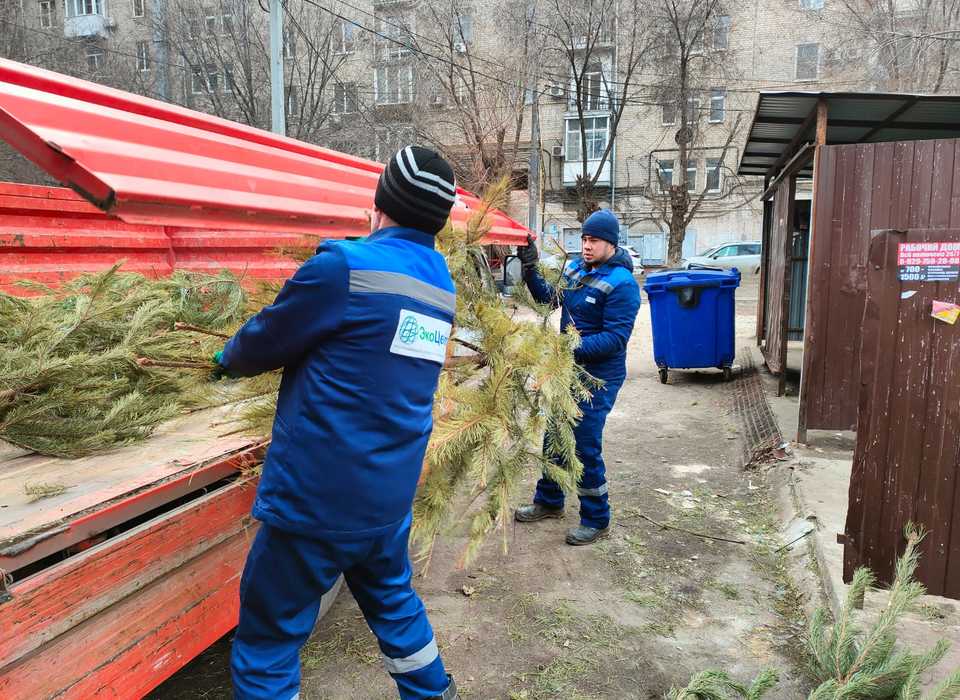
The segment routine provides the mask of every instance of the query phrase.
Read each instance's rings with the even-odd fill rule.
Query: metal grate
[[[734,408],[740,420],[742,429],[743,468],[749,468],[775,457],[782,448],[784,441],[777,422],[768,402],[758,370],[755,363],[752,350],[747,346],[741,350],[738,361],[742,369],[734,383]]]

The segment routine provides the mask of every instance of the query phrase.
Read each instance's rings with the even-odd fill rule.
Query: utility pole
[[[540,197],[540,151],[541,147],[540,140],[539,107],[539,87],[537,83],[531,83],[536,86],[533,90],[533,100],[531,110],[531,138],[528,162],[528,228],[537,233],[540,239],[538,208]]]
[[[282,135],[286,135],[283,65],[283,20],[281,0],[270,0],[270,51],[271,83],[271,123],[273,132]]]

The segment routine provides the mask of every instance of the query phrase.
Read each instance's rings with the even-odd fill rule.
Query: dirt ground
[[[808,686],[795,655],[801,622],[797,590],[791,582],[781,553],[776,493],[760,474],[740,470],[740,434],[732,408],[732,385],[722,382],[719,372],[672,372],[669,385],[661,385],[653,362],[649,309],[645,301],[630,345],[628,377],[606,427],[605,451],[614,521],[610,538],[595,546],[575,548],[563,544],[564,531],[577,523],[577,502],[568,500],[565,520],[506,526],[507,553],[497,541],[467,571],[455,568],[463,542],[453,536],[442,542],[427,573],[415,581],[429,611],[447,669],[455,675],[464,699],[659,698],[673,685],[685,685],[693,673],[708,668],[722,669],[742,681],[771,666],[780,671],[781,683],[769,696],[782,700],[806,697]],[[303,651],[303,699],[396,698],[395,687],[381,665],[376,644],[346,588]],[[149,696],[155,700],[230,698],[228,663],[229,639],[224,639]],[[752,278],[738,292],[738,348],[751,342],[757,285]],[[743,544],[714,541],[658,527],[646,519],[747,542]],[[532,493],[535,478],[532,474],[516,501],[525,502]]]

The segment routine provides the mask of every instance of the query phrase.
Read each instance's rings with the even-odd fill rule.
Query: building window
[[[231,11],[226,11],[221,16],[221,32],[223,36],[232,36],[234,28],[233,15]]]
[[[138,41],[136,45],[136,60],[137,70],[143,72],[150,70],[150,47],[148,41]]]
[[[722,160],[718,158],[708,158],[706,161],[706,188],[709,193],[720,193],[722,186],[722,175],[721,170]]]
[[[691,124],[697,122],[699,118],[700,108],[700,97],[691,97],[687,98],[686,113],[687,124]]]
[[[351,114],[359,111],[358,87],[356,83],[339,83],[334,86],[334,97],[333,112],[339,114]]]
[[[659,187],[662,192],[667,192],[673,183],[674,160],[660,160],[657,162],[658,166],[658,175]]]
[[[377,105],[404,104],[412,102],[413,92],[413,67],[409,65],[387,65],[377,67],[375,73],[375,100]]]
[[[713,31],[712,46],[714,50],[726,50],[729,46],[729,36],[732,23],[732,18],[726,15],[722,15],[717,18]]]
[[[86,46],[86,55],[88,70],[92,73],[96,73],[103,68],[105,52],[103,48],[93,45]]]
[[[454,44],[461,43],[469,43],[473,41],[473,17],[471,13],[458,13],[453,17],[452,36]]]
[[[586,143],[586,161],[599,161],[606,151],[609,137],[609,117],[585,117],[583,133]],[[578,119],[567,119],[565,158],[568,162],[582,161],[580,123]]]
[[[66,4],[68,16],[72,17],[101,14],[100,0],[67,0]]]
[[[692,39],[690,46],[689,54],[692,56],[696,55],[700,55],[704,53],[704,32],[706,31],[706,27],[702,27]]]
[[[283,58],[287,60],[293,60],[296,56],[296,33],[284,28],[282,40],[283,48]]]
[[[193,94],[213,93],[221,90],[225,93],[232,93],[235,88],[235,81],[232,66],[224,66],[223,75],[218,67],[214,64],[208,64],[204,66],[194,66],[191,70],[191,90]]]
[[[796,51],[796,80],[816,80],[819,76],[820,43],[798,44]]]
[[[712,123],[720,123],[724,121],[725,117],[725,108],[726,90],[722,88],[711,89],[709,121]]]
[[[40,5],[40,25],[44,28],[49,28],[54,26],[56,8],[54,0],[41,0]]]
[[[410,22],[401,14],[385,16],[377,15],[375,24],[376,34],[376,54],[377,60],[384,61],[401,59],[410,55],[413,50],[414,41]]]
[[[295,115],[299,113],[300,109],[300,103],[298,89],[294,86],[288,86],[286,92],[286,113],[289,115]]]
[[[145,0],[133,0],[133,16],[137,18],[144,17],[145,13]]]
[[[580,100],[581,106],[584,111],[603,111],[609,109],[609,103],[603,69],[601,63],[595,63],[586,67],[582,78]],[[569,109],[576,109],[577,103],[575,84],[571,86],[571,99],[569,105]]]
[[[355,50],[356,32],[357,28],[354,23],[344,20],[339,20],[334,28],[333,36],[334,42],[334,51],[338,54],[352,54]]]
[[[824,8],[824,0],[800,0],[800,5],[801,9],[810,10],[819,10]]]
[[[677,116],[677,106],[673,97],[671,97],[669,102],[662,104],[662,125],[666,126],[675,125]]]
[[[697,179],[698,169],[696,161],[689,161],[686,169],[687,181],[687,192],[695,192],[697,188]]]

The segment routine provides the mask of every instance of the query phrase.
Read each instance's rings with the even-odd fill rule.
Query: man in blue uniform
[[[412,503],[432,425],[433,401],[455,312],[455,289],[444,258],[434,250],[434,235],[444,226],[456,197],[452,167],[433,151],[409,145],[392,157],[378,183],[369,236],[365,242],[325,242],[285,285],[276,299],[236,332],[217,359],[222,373],[246,377],[283,367],[275,421],[252,513],[262,523],[250,551],[240,583],[241,614],[232,649],[232,671],[236,697],[241,700],[288,700],[299,697],[300,675],[299,651],[316,624],[321,598],[342,574],[380,645],[386,668],[395,679],[401,699],[456,698],[456,688],[444,668],[424,606],[412,587],[408,547]]]
[[[523,265],[524,279],[532,295],[539,302],[562,307],[561,331],[573,326],[581,335],[581,344],[575,352],[575,359],[586,371],[603,382],[603,386],[594,392],[592,398],[581,404],[582,417],[575,429],[576,449],[583,466],[583,473],[578,488],[580,503],[580,525],[567,531],[566,542],[571,545],[589,544],[608,534],[610,515],[605,467],[602,455],[602,436],[604,424],[626,375],[626,349],[640,305],[639,288],[632,274],[633,266],[629,253],[617,247],[620,223],[610,210],[599,210],[588,217],[582,227],[582,258],[567,264],[563,272],[564,288],[558,291],[545,281],[536,268],[538,256],[532,243],[517,251]],[[527,522],[563,517],[564,495],[558,484],[544,475],[538,482],[533,504],[519,507],[515,514],[516,521]]]

